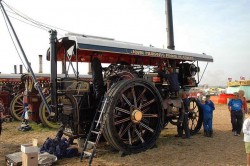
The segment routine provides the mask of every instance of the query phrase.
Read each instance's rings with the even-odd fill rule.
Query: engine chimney
[[[42,66],[43,68],[42,63],[42,55],[39,55],[39,73],[43,73],[43,69]]]
[[[172,1],[170,0],[165,0],[165,4],[166,16],[166,23],[167,27],[166,25],[167,37],[167,48],[173,50],[175,49],[174,43],[174,39],[173,24],[172,9]]]
[[[17,74],[17,67],[18,66],[14,65],[14,74]]]
[[[23,69],[21,64],[20,67],[20,74],[23,74]]]

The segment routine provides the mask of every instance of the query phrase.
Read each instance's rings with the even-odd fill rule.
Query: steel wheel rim
[[[130,146],[137,146],[143,143],[148,142],[155,133],[157,129],[159,121],[160,116],[157,107],[157,97],[149,88],[142,84],[134,84],[124,89],[117,99],[116,98],[116,103],[111,115],[113,120],[113,124],[115,127],[117,136],[122,140],[123,144]],[[138,114],[140,118],[133,119],[133,114]]]
[[[24,111],[23,100],[23,96],[22,94],[18,94],[18,95],[14,97],[13,101],[10,103],[12,103],[11,106],[11,113],[13,117],[17,120],[22,121],[22,115]]]
[[[189,112],[188,118],[189,120],[189,127],[191,132],[195,130],[196,126],[198,125],[199,115],[199,109],[196,103],[197,102],[191,101],[190,104],[190,109],[193,111]]]
[[[39,112],[40,111],[39,115],[41,120],[43,124],[49,127],[54,128],[56,129],[60,127],[60,124],[59,123],[54,121],[54,119],[52,120],[50,120],[50,118],[48,110],[46,108],[44,103],[42,102],[40,106]],[[48,104],[52,103],[51,102],[51,98],[49,95],[46,99]]]

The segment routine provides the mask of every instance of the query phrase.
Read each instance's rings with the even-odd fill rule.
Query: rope
[[[1,9],[4,19],[5,23],[7,28],[12,41],[18,55],[22,63],[26,70],[27,71],[28,71],[27,68],[24,63],[17,48],[13,38],[12,36],[9,28],[5,17],[3,12]]]
[[[11,6],[7,4],[3,1],[4,5],[8,7],[11,11],[8,11],[8,12],[16,15],[27,21],[32,23],[32,24],[30,24],[19,19],[15,18],[13,19],[15,19],[22,22],[44,30],[47,30],[48,31],[52,29],[56,29],[67,32],[68,33],[71,31],[65,30],[65,29],[50,25],[36,20],[24,14]],[[31,25],[33,24],[34,24],[37,26]]]

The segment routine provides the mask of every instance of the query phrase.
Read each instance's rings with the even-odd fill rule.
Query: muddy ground
[[[213,123],[214,131],[214,137],[212,138],[204,137],[202,133],[203,129],[196,135],[189,139],[174,138],[176,131],[176,127],[170,125],[162,131],[160,138],[157,141],[157,147],[138,154],[121,157],[118,152],[113,150],[110,146],[105,143],[101,144],[97,151],[97,156],[91,165],[102,166],[156,166],[176,165],[183,166],[199,166],[204,165],[223,166],[246,165],[246,157],[242,133],[241,136],[233,136],[231,129],[230,116],[226,105],[216,105],[216,109],[214,112],[214,119]],[[5,165],[5,155],[20,151],[20,145],[23,144],[30,143],[33,138],[37,138],[39,142],[38,145],[41,146],[48,136],[54,138],[56,131],[45,129],[47,128],[37,127],[32,131],[25,132],[17,131],[17,128],[20,124],[20,122],[3,123],[3,131],[0,137],[0,165]],[[81,164],[78,157],[74,157],[74,158],[58,160],[54,165],[73,166],[87,165],[85,160]]]

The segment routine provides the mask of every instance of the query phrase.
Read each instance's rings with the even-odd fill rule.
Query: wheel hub
[[[136,109],[132,112],[131,117],[132,122],[137,123],[139,123],[142,119],[142,112],[140,110]]]

